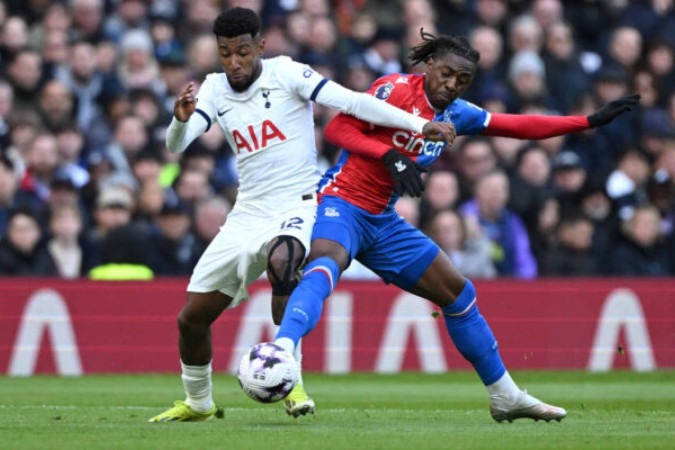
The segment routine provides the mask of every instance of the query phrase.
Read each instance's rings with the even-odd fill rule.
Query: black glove
[[[640,98],[640,94],[633,94],[635,95],[625,96],[615,100],[611,101],[592,114],[587,116],[590,127],[594,128],[600,126],[606,125],[623,113],[627,111],[631,111],[633,107],[638,105]]]
[[[423,166],[413,161],[405,155],[401,154],[395,149],[391,149],[386,152],[382,158],[383,162],[387,168],[395,183],[395,192],[401,196],[407,193],[414,197],[420,197],[425,188],[420,173],[429,171]]]

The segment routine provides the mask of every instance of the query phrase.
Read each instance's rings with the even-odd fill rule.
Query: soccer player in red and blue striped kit
[[[473,366],[490,394],[490,415],[499,422],[523,418],[561,421],[567,414],[565,409],[544,403],[518,387],[503,364],[495,337],[483,316],[479,313],[474,285],[454,267],[449,259],[430,238],[398,216],[393,207],[400,194],[420,196],[423,190],[421,172],[434,161],[445,147],[445,143],[431,142],[409,131],[376,126],[340,113],[326,128],[326,138],[344,149],[337,164],[326,173],[319,186],[320,202],[313,231],[309,258],[302,280],[290,297],[275,343],[292,352],[297,341],[312,330],[320,317],[324,301],[334,289],[339,277],[354,258],[375,272],[385,281],[432,302],[441,308],[449,335],[460,352]],[[410,57],[413,64],[426,63],[427,69],[424,74],[391,74],[376,80],[369,90],[371,95],[419,116],[454,124],[457,135],[503,136],[524,139],[542,139],[605,125],[638,104],[640,96],[634,95],[614,100],[589,116],[557,116],[494,114],[459,98],[472,82],[479,56],[464,37],[436,36],[422,32],[423,42],[412,49]]]

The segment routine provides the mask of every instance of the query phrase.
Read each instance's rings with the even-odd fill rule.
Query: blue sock
[[[459,296],[451,305],[442,308],[447,329],[455,345],[464,358],[471,363],[486,387],[499,380],[506,370],[499,354],[497,342],[484,317],[479,313],[476,302],[476,294],[475,289],[471,281],[467,279],[466,284]]]
[[[289,298],[281,324],[275,339],[284,338],[290,338],[296,346],[298,341],[315,327],[320,317],[325,299],[331,294],[340,275],[340,271],[336,262],[328,257],[320,257],[308,264],[305,269],[302,279]]]

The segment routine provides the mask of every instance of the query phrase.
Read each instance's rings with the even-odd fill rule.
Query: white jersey
[[[237,203],[248,207],[265,208],[283,207],[290,202],[297,201],[304,195],[314,193],[321,175],[317,167],[317,157],[312,106],[310,100],[312,93],[323,79],[321,75],[286,57],[262,60],[263,69],[259,78],[244,92],[240,93],[232,90],[224,73],[212,74],[207,76],[197,95],[197,111],[213,122],[217,122],[225,134],[228,142],[235,153],[240,182]]]
[[[245,208],[249,211],[268,212],[272,209],[284,208],[288,204],[315,192],[321,174],[317,167],[317,156],[311,100],[380,125],[411,129],[419,133],[427,120],[410,115],[367,94],[356,93],[326,79],[306,65],[300,64],[285,56],[262,60],[262,72],[258,79],[244,92],[236,92],[231,88],[224,72],[207,75],[197,94],[196,111],[185,125],[174,118],[167,132],[167,145],[172,152],[183,151],[190,142],[217,121],[236,155],[240,185],[235,208]]]

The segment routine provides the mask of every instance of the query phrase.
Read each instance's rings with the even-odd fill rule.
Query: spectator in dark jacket
[[[593,276],[598,275],[599,271],[597,259],[592,250],[594,226],[592,221],[581,215],[575,215],[562,218],[556,231],[557,241],[553,248],[546,253],[540,264],[540,274],[546,276]]]
[[[55,276],[59,274],[53,260],[42,243],[42,234],[36,214],[31,209],[19,208],[10,212],[6,231],[0,243],[0,275],[25,276]]]
[[[631,276],[667,276],[671,273],[670,258],[667,247],[663,245],[664,238],[660,226],[661,217],[657,209],[651,203],[637,206],[631,218],[623,223],[622,230],[623,239],[617,244],[608,260],[612,275]]]

